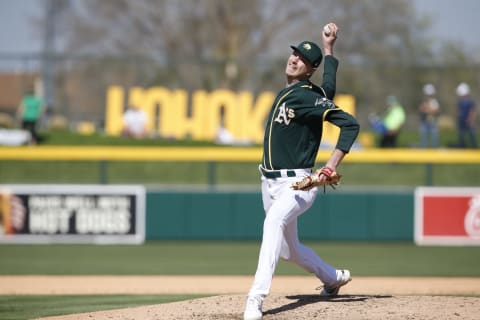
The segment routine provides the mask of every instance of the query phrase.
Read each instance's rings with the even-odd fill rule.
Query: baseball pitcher
[[[269,292],[276,266],[280,257],[300,266],[317,277],[323,284],[322,295],[336,295],[341,287],[349,282],[351,278],[349,270],[337,269],[323,261],[312,249],[299,242],[297,230],[297,218],[311,207],[317,195],[319,185],[335,185],[340,177],[335,170],[350,149],[359,132],[359,125],[355,119],[332,102],[336,88],[336,73],[339,61],[333,56],[333,49],[339,29],[335,23],[329,23],[322,33],[322,42],[325,56],[322,86],[315,86],[309,79],[322,62],[323,55],[318,45],[310,41],[304,41],[296,46],[291,46],[292,52],[288,58],[285,70],[286,78],[286,87],[279,92],[271,108],[265,129],[263,160],[259,167],[261,175],[263,205],[266,214],[263,227],[263,235],[257,269],[252,286],[248,294],[244,315],[244,320],[257,320],[262,318],[262,304]],[[317,170],[313,170],[322,135],[323,121],[328,121],[339,127],[340,132],[336,146],[324,166]]]

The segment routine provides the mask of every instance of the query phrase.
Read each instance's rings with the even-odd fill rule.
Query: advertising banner
[[[480,188],[428,187],[418,187],[415,192],[415,243],[419,245],[480,245]]]
[[[90,243],[103,244],[126,243],[136,244],[143,243],[145,238],[145,190],[143,186],[131,185],[0,185],[0,243]]]

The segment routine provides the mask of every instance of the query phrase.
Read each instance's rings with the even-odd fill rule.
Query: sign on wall
[[[96,243],[100,244],[117,243],[143,243],[145,238],[145,190],[143,186],[129,185],[0,185],[0,243]]]
[[[421,245],[480,245],[480,188],[418,187],[415,192],[415,243]]]
[[[155,133],[160,137],[171,139],[184,139],[188,137],[194,140],[201,140],[214,141],[222,125],[231,135],[235,141],[241,141],[246,144],[263,142],[266,119],[275,98],[275,93],[267,91],[259,93],[256,97],[252,92],[244,91],[240,92],[224,89],[219,89],[209,92],[202,90],[197,90],[191,93],[186,90],[179,89],[171,90],[167,88],[157,86],[148,88],[134,87],[128,89],[118,86],[110,86],[106,93],[105,130],[107,134],[116,136],[121,134],[123,127],[123,115],[127,106],[134,106],[143,110],[147,116],[147,130],[151,133]],[[344,94],[337,94],[334,103],[345,111],[355,115],[355,100],[352,95]],[[338,127],[326,122],[322,138],[323,143],[335,144],[339,131]]]

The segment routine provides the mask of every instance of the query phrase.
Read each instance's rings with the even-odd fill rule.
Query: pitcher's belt
[[[295,177],[302,177],[306,175],[311,174],[312,170],[310,169],[290,169],[272,170],[268,170],[262,167],[262,166],[258,166],[263,176],[270,179],[280,178]]]

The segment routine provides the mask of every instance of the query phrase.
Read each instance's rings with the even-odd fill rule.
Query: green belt
[[[261,167],[261,171],[264,177],[272,179],[281,178],[282,176],[281,172],[278,170],[272,171],[268,171],[262,168]],[[296,172],[293,170],[288,170],[286,171],[287,177],[294,177],[296,176]]]

